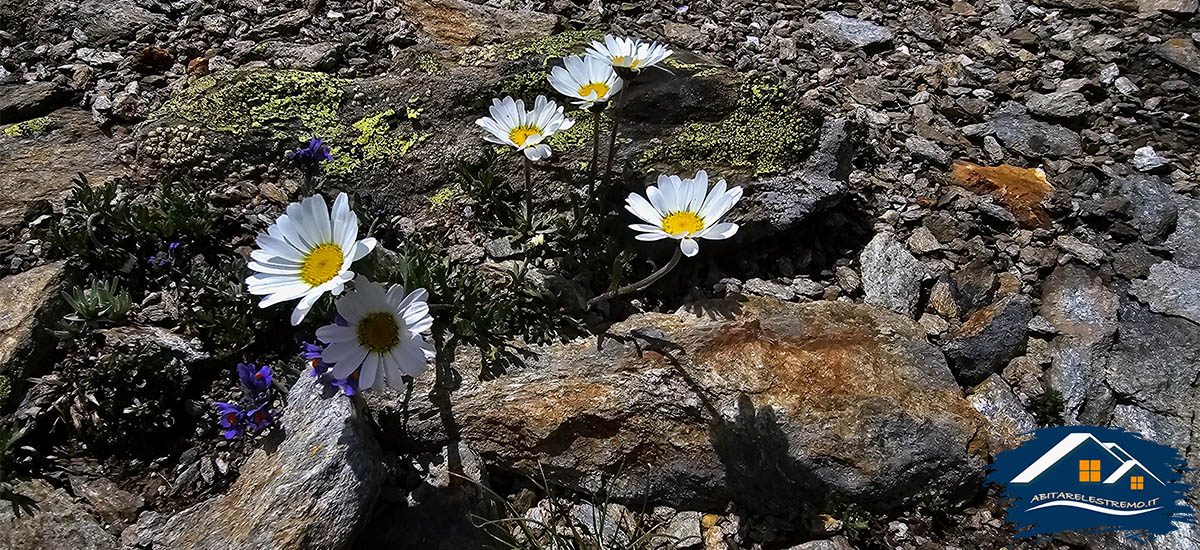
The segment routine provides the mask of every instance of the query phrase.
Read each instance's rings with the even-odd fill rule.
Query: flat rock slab
[[[1183,268],[1172,262],[1161,262],[1151,267],[1149,275],[1146,280],[1134,282],[1131,291],[1139,300],[1148,304],[1152,311],[1185,318],[1200,325],[1200,270],[1196,270]]]
[[[283,439],[272,451],[269,437],[244,466],[229,492],[166,518],[165,514],[146,513],[123,536],[124,542],[166,548],[229,550],[270,548],[276,550],[346,548],[366,521],[385,476],[381,453],[366,423],[349,399],[324,387],[311,377],[303,374],[288,394],[286,409],[282,417]]]
[[[547,477],[548,481],[587,490],[598,489],[600,472],[620,471],[620,482],[607,487],[613,495],[688,509],[719,507],[731,500],[760,513],[789,514],[805,501],[819,503],[832,495],[885,509],[929,486],[960,498],[978,491],[986,446],[985,421],[964,398],[941,353],[925,340],[924,331],[910,319],[875,307],[841,302],[789,303],[768,297],[701,303],[675,314],[640,314],[612,327],[600,346],[589,340],[542,348],[528,370],[461,388],[446,401],[419,389],[405,410],[391,397],[371,397],[385,439],[410,448],[438,445],[458,434],[492,467],[523,475]],[[474,367],[463,359],[464,374]]]
[[[37,201],[58,201],[64,198],[73,186],[72,180],[79,173],[85,174],[94,185],[108,178],[125,174],[126,170],[120,161],[117,143],[99,130],[88,112],[72,108],[64,108],[49,114],[49,125],[45,130],[19,136],[0,134],[0,157],[5,160],[0,166],[0,211],[0,228],[21,222],[31,204]]]
[[[107,532],[93,516],[89,514],[85,506],[72,498],[66,491],[52,486],[44,480],[33,480],[17,485],[17,492],[35,501],[38,507],[32,516],[23,513],[20,517],[15,516],[6,502],[0,507],[0,546],[6,550],[116,550],[119,546],[115,537]]]

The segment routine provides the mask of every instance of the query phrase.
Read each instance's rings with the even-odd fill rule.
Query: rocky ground
[[[480,523],[510,516],[583,531],[612,548],[796,549],[1009,547],[1013,532],[982,478],[990,460],[1034,427],[1066,423],[1124,427],[1181,450],[1193,470],[1200,468],[1200,22],[1196,0],[1073,0],[678,2],[396,0],[346,1],[39,0],[0,8],[0,426],[30,426],[17,448],[0,457],[0,491],[10,485],[40,508],[33,516],[0,509],[0,546],[7,548],[503,548]],[[545,66],[607,31],[665,41],[678,52],[637,84],[618,145],[619,186],[638,191],[658,173],[709,172],[748,189],[732,216],[743,228],[733,240],[710,244],[649,292],[588,312],[581,304],[608,287],[618,251],[630,252],[629,278],[648,272],[670,252],[633,243],[621,230],[535,251],[523,237],[497,229],[495,206],[468,165],[483,148],[475,120],[495,96],[546,94]],[[493,313],[438,316],[438,363],[406,394],[334,395],[307,376],[298,352],[320,320],[287,331],[286,312],[258,309],[240,287],[253,238],[307,190],[284,156],[314,134],[327,139],[336,156],[317,180],[327,195],[346,190],[381,247],[371,264],[377,280],[408,281],[415,264],[455,310]],[[232,396],[237,362],[271,363],[290,390],[278,426],[256,439],[222,440],[210,403]],[[557,155],[534,174],[540,208],[550,211],[583,182],[591,135],[589,114],[576,111],[577,128],[552,142]],[[113,279],[129,302],[122,313],[73,321],[62,295]],[[496,314],[496,273],[534,257],[534,277]],[[1070,535],[1017,548],[1125,548],[1116,537]],[[1200,548],[1194,525],[1153,542],[1157,549]],[[516,182],[517,159],[505,156],[494,169]],[[633,545],[645,530],[669,535],[653,545]]]

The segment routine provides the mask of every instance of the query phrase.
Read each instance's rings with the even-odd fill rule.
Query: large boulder
[[[239,477],[227,493],[172,515],[147,512],[123,536],[125,543],[156,548],[174,548],[226,550],[271,548],[278,550],[315,549],[338,549],[347,547],[366,522],[385,476],[381,453],[367,423],[349,399],[324,387],[314,378],[302,374],[287,396],[287,407],[282,417],[282,441],[268,441],[240,469]]]
[[[47,351],[53,349],[53,339],[47,328],[60,308],[54,306],[62,302],[59,293],[64,277],[64,262],[60,261],[38,267],[0,279],[0,376],[6,376],[15,380],[40,374],[37,367],[45,367],[39,359]]]
[[[794,514],[801,502],[821,502],[828,497],[855,500],[873,508],[887,508],[925,488],[934,487],[952,497],[968,496],[978,490],[986,448],[983,418],[968,404],[938,349],[926,341],[923,330],[910,319],[875,307],[841,302],[789,303],[769,298],[701,303],[674,314],[640,314],[613,326],[598,342],[580,341],[538,349],[528,369],[490,381],[470,383],[446,399],[441,390],[419,389],[406,408],[390,397],[372,396],[384,439],[405,449],[434,448],[461,437],[493,467],[516,474],[546,476],[553,482],[584,490],[597,490],[603,472],[620,471],[622,482],[608,488],[613,494],[688,509],[715,509],[732,500],[752,512]],[[460,359],[459,368],[469,369],[468,359]]]

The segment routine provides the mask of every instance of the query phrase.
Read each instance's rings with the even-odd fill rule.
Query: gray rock
[[[1152,266],[1148,278],[1141,281],[1134,281],[1130,292],[1149,307],[1152,311],[1185,318],[1200,325],[1200,271],[1181,267],[1173,262],[1165,261]]]
[[[7,123],[14,123],[46,115],[66,103],[70,98],[70,91],[50,82],[34,82],[25,84],[12,84],[0,86],[0,119]]]
[[[990,424],[990,436],[993,452],[1015,448],[1021,441],[1021,435],[1032,431],[1037,428],[1034,418],[1027,411],[1012,389],[999,374],[992,374],[985,381],[974,388],[968,398],[973,407],[986,417]]]
[[[0,373],[13,380],[22,380],[31,376],[39,376],[49,365],[41,359],[54,348],[54,340],[46,329],[58,320],[63,307],[59,293],[64,280],[64,261],[59,261],[0,279]]]
[[[1200,75],[1200,49],[1190,38],[1182,37],[1168,40],[1159,45],[1156,52],[1159,57],[1177,66],[1194,74]]]
[[[964,385],[978,384],[992,374],[1000,371],[1013,358],[1025,353],[1028,324],[1033,315],[1030,300],[1021,294],[1003,299],[970,315],[960,328],[948,338],[944,350],[957,379]]]
[[[1030,111],[1041,116],[1069,119],[1078,117],[1088,112],[1090,105],[1086,98],[1079,92],[1064,92],[1060,91],[1047,94],[1032,94],[1026,104]]]
[[[144,503],[142,497],[122,490],[107,478],[86,479],[77,477],[71,477],[71,486],[75,494],[83,497],[106,524],[121,525],[131,523],[137,519],[137,513]]]
[[[861,49],[884,44],[890,42],[893,38],[893,32],[887,28],[868,21],[844,16],[836,12],[824,12],[821,20],[812,24],[814,31],[822,36],[836,47]]]
[[[85,173],[92,184],[100,184],[108,178],[126,174],[128,170],[122,165],[116,140],[102,133],[92,121],[90,113],[72,108],[64,108],[48,115],[54,124],[49,132],[21,139],[0,138],[0,157],[6,160],[0,164],[0,188],[5,190],[0,196],[0,229],[22,221],[31,204],[43,201],[60,201],[73,186],[72,179],[79,173]]]
[[[1200,7],[1200,0],[1137,0],[1139,12],[1147,14],[1151,14],[1163,11],[1188,14],[1197,12]]]
[[[539,37],[551,34],[560,26],[560,17],[531,10],[509,10],[474,4],[466,0],[402,0],[402,5],[406,19],[415,23],[427,34],[441,42],[457,45],[483,44],[506,41],[524,37]]]
[[[1116,293],[1106,287],[1097,273],[1074,264],[1065,264],[1055,269],[1043,285],[1040,315],[1046,319],[1058,333],[1066,335],[1084,344],[1108,342],[1116,334],[1119,303]]]
[[[796,546],[791,547],[785,550],[854,550],[854,547],[845,537],[837,536],[830,539],[824,540],[809,541]]]
[[[934,142],[917,136],[909,136],[905,142],[905,147],[916,157],[929,160],[939,165],[944,166],[948,165],[952,159],[950,154]]]
[[[977,491],[983,458],[967,451],[984,420],[964,399],[941,354],[912,320],[871,306],[841,302],[790,303],[751,296],[743,300],[702,302],[674,314],[640,314],[610,327],[604,340],[588,339],[537,349],[529,368],[489,381],[468,380],[451,396],[424,398],[435,380],[422,376],[407,411],[391,397],[367,395],[380,423],[382,436],[401,445],[430,445],[449,439],[448,427],[480,453],[492,468],[524,475],[546,475],[549,482],[590,492],[600,487],[602,473],[621,464],[622,483],[608,485],[610,496],[699,509],[733,500],[742,511],[794,512],[798,501],[834,495],[880,509],[896,506],[902,497],[931,485],[944,489],[952,500]],[[475,369],[479,358],[465,353],[454,359],[461,369]]]
[[[1182,267],[1191,268],[1200,268],[1200,200],[1191,199],[1180,196],[1176,200],[1178,207],[1178,213],[1175,229],[1163,244],[1172,251],[1174,261]]]
[[[1180,381],[1196,381],[1200,375],[1200,326],[1185,319],[1156,314],[1135,301],[1123,300],[1120,315],[1119,337],[1103,370],[1103,380],[1123,403],[1133,403],[1150,412],[1192,419],[1198,398],[1196,385]]]
[[[1157,176],[1139,174],[1114,180],[1112,186],[1114,195],[1127,199],[1132,206],[1131,223],[1139,232],[1142,239],[1148,243],[1155,244],[1163,242],[1175,227],[1178,216],[1178,196],[1169,185]]]
[[[920,226],[915,229],[906,242],[909,248],[919,254],[926,254],[943,249],[942,245],[928,228]]]
[[[8,550],[116,550],[119,546],[115,537],[104,530],[94,517],[90,515],[82,504],[78,503],[63,490],[53,487],[45,481],[38,479],[16,485],[16,492],[37,502],[38,509],[33,515],[23,514],[19,517],[14,516],[9,505],[0,506],[0,546]]]
[[[1010,101],[996,113],[990,123],[996,135],[1007,148],[1027,157],[1035,158],[1050,157],[1075,157],[1082,154],[1081,141],[1077,133],[1064,127],[1036,120],[1028,115],[1023,107]]]
[[[1106,254],[1102,250],[1084,242],[1074,236],[1066,235],[1061,235],[1054,240],[1055,246],[1090,266],[1097,267],[1106,258]]]
[[[269,62],[274,68],[316,71],[323,71],[335,68],[341,60],[341,48],[338,44],[331,42],[321,42],[310,44],[274,41],[270,41],[262,50],[254,50],[255,57]]]
[[[842,200],[849,190],[848,180],[854,148],[848,132],[849,121],[844,118],[830,118],[823,124],[817,146],[800,171],[794,174],[769,177],[754,183],[747,201],[747,209],[741,220],[768,226],[756,232],[774,235],[778,232],[790,229],[810,216],[831,207]]]
[[[865,293],[864,301],[910,317],[915,317],[922,283],[930,276],[927,267],[916,259],[892,232],[884,232],[878,234],[869,242],[860,255],[862,285]]]
[[[1137,171],[1150,172],[1169,164],[1169,160],[1161,156],[1150,146],[1146,146],[1136,149],[1132,162]]]
[[[281,422],[284,432],[278,446],[258,449],[240,469],[240,475],[226,494],[205,501],[163,520],[160,516],[145,514],[125,538],[129,540],[147,540],[166,548],[215,549],[309,549],[346,547],[365,522],[385,476],[380,451],[364,418],[347,397],[323,387],[314,377],[300,376],[288,395]]]
[[[146,326],[126,326],[109,329],[100,330],[96,333],[104,338],[104,342],[107,347],[133,347],[139,345],[146,345],[169,352],[186,364],[196,363],[211,358],[203,349],[203,344],[198,338],[189,338],[160,327]]]

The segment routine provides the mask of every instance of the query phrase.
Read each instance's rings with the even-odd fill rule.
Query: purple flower
[[[174,250],[179,247],[181,243],[179,242],[173,242],[169,244],[169,250]]]
[[[323,361],[322,356],[323,350],[320,346],[304,342],[305,351],[304,356],[312,365],[310,376],[318,377],[320,381],[329,386],[339,388],[348,396],[354,395],[358,392],[359,370],[355,370],[347,379],[334,379],[331,373],[332,365]]]
[[[306,147],[299,149],[288,154],[288,158],[292,160],[307,170],[314,170],[319,163],[333,160],[331,153],[320,138],[313,137]]]
[[[245,411],[239,407],[228,403],[216,402],[214,404],[221,416],[220,425],[226,429],[224,433],[225,439],[231,439],[239,437],[244,433],[247,426],[247,415]]]
[[[263,404],[247,413],[247,418],[249,426],[253,431],[259,431],[271,425],[273,421],[273,415],[269,404]]]
[[[270,367],[264,366],[256,370],[255,364],[244,364],[238,363],[237,368],[240,381],[249,394],[256,398],[258,397],[270,387],[272,382],[272,373]]]

